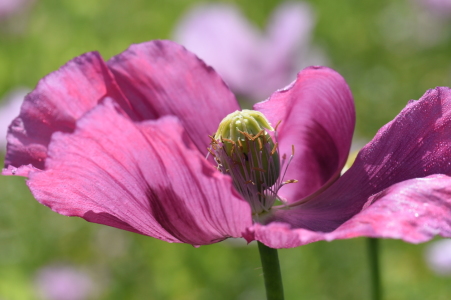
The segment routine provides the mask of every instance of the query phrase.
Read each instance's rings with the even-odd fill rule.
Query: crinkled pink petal
[[[77,129],[72,133],[55,133],[49,146],[49,157],[46,162],[45,171],[30,172],[28,185],[37,200],[60,214],[81,217],[91,222],[99,223],[150,236],[169,242],[183,242],[195,245],[209,244],[230,237],[240,237],[245,228],[251,225],[251,214],[249,206],[233,189],[230,178],[219,173],[197,150],[174,117],[168,117],[157,120],[134,124],[115,103],[107,99],[77,122]]]
[[[328,235],[328,239],[345,239],[362,236],[401,239],[410,243],[418,243],[427,241],[436,235],[451,237],[451,177],[444,175],[432,175],[427,177],[408,180],[394,185],[371,197],[360,213],[356,215]]]
[[[200,5],[188,12],[178,24],[174,34],[175,40],[197,55],[208,64],[212,66],[221,76],[235,93],[247,95],[252,79],[249,71],[257,66],[252,62],[256,58],[260,58],[260,47],[262,42],[263,36],[253,25],[249,23],[236,6],[230,4],[220,3]]]
[[[114,81],[111,74],[99,54],[94,51],[80,56],[70,61],[58,70],[41,79],[34,91],[27,95],[21,109],[20,115],[16,118],[10,126],[7,139],[8,143],[5,165],[12,165],[17,167],[23,165],[31,164],[41,170],[44,166],[47,155],[47,148],[52,134],[57,131],[72,132],[75,127],[75,121],[97,104],[100,100],[106,97],[111,97],[120,103],[124,110],[130,112],[127,102],[123,97]]]
[[[361,150],[352,167],[330,187],[322,193],[309,201],[287,210],[276,211],[270,220],[289,223],[294,228],[305,228],[316,231],[332,231],[361,210],[370,197],[395,184],[409,179],[425,177],[434,174],[442,174],[451,175],[451,165],[448,159],[451,155],[451,137],[449,133],[451,129],[451,89],[442,87],[427,91],[420,100],[410,102],[395,119],[381,128],[372,141]]]
[[[346,173],[324,192],[305,203],[286,209],[276,210],[266,222],[277,222],[289,224],[290,228],[302,228],[317,232],[332,232],[361,211],[365,203],[375,194],[382,195],[391,193],[390,199],[401,197],[404,192],[402,182],[435,174],[442,174],[451,175],[451,165],[448,159],[451,155],[451,137],[449,133],[451,129],[451,89],[442,87],[427,91],[419,101],[411,101],[401,113],[392,121],[380,129],[374,139],[360,151],[354,164]],[[448,178],[436,181],[410,181],[406,188],[405,193],[415,190],[420,182],[422,189],[417,190],[419,194],[409,198],[414,205],[416,201],[424,200],[423,195],[434,194],[441,181],[443,189],[442,201],[449,201],[445,184]],[[448,204],[438,205],[435,214],[443,213],[451,215]],[[406,240],[414,239],[415,233],[401,237]],[[432,188],[429,192],[426,188],[428,182]],[[432,218],[430,213],[424,215]],[[395,188],[390,186],[399,183]],[[412,223],[416,220],[412,216]],[[382,198],[378,196],[374,199]],[[421,228],[416,231],[425,229]]]
[[[40,169],[35,168],[33,165],[29,164],[27,165],[23,165],[17,168],[10,165],[2,170],[2,175],[6,175],[8,176],[13,175],[27,177],[29,176],[30,172],[40,171]]]
[[[292,229],[289,224],[276,222],[266,225],[257,224],[245,235],[249,240],[256,239],[273,248],[288,248],[295,247],[320,240],[346,239],[363,236],[381,238],[389,238],[400,239],[412,243],[426,242],[436,235],[451,237],[451,177],[443,175],[432,175],[428,177],[408,180],[394,185],[372,197],[360,212],[331,232],[312,231],[305,229]]]
[[[286,154],[288,158],[292,152],[292,144],[295,148],[294,158],[289,167],[285,179],[298,179],[298,183],[287,185],[280,190],[279,195],[285,198],[290,204],[320,189],[323,185],[328,184],[338,176],[347,159],[351,143],[355,122],[355,112],[353,98],[346,82],[337,72],[325,67],[309,67],[300,72],[296,81],[286,89],[278,91],[271,96],[269,100],[256,104],[253,108],[264,113],[274,127],[281,120],[278,132],[280,155]]]
[[[181,46],[171,41],[152,41],[145,43],[133,45],[127,50],[109,60],[108,65],[125,95],[138,111],[142,119],[155,119],[167,115],[177,116],[181,121],[183,126],[201,153],[207,153],[206,149],[210,141],[208,135],[212,135],[217,129],[218,125],[227,114],[239,109],[235,97],[214,70],[206,65],[194,55]]]

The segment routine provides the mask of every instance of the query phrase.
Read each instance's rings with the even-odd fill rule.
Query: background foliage
[[[37,270],[45,265],[59,263],[74,265],[85,270],[92,276],[97,292],[93,299],[213,299],[263,299],[264,291],[257,248],[253,244],[246,246],[231,241],[198,248],[182,244],[169,244],[158,240],[55,214],[33,200],[22,178],[0,177],[0,300],[36,299],[34,281]],[[428,89],[440,85],[449,85],[451,61],[451,38],[448,19],[439,19],[435,28],[421,7],[408,0],[389,1],[385,0],[318,0],[309,2],[316,11],[317,21],[313,41],[325,49],[331,65],[346,78],[354,94],[357,110],[357,135],[369,141],[380,127],[392,119],[405,105],[409,99],[417,99]],[[27,13],[0,24],[0,96],[17,86],[34,87],[39,79],[81,53],[96,50],[106,59],[126,49],[130,44],[155,39],[169,39],[176,23],[185,12],[199,1],[184,0],[149,1],[145,0],[40,0]],[[365,238],[344,241],[320,242],[293,249],[279,251],[287,299],[365,299],[369,297],[368,272],[365,251]],[[386,299],[448,299],[451,294],[450,278],[437,277],[426,268],[423,258],[424,245],[412,245],[385,239],[380,246]],[[263,28],[269,15],[279,2],[267,0],[262,1],[240,0],[235,2],[248,18]]]

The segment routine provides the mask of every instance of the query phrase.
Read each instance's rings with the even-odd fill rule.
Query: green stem
[[[368,241],[367,245],[370,271],[371,281],[371,300],[382,300],[382,293],[380,277],[379,258],[379,243],[378,239],[374,238],[368,238],[367,241]]]
[[[267,300],[283,300],[284,298],[282,279],[280,269],[278,256],[277,249],[270,248],[262,243],[258,242],[258,246],[262,265],[265,285]]]

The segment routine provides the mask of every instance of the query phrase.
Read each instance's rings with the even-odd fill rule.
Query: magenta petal
[[[155,119],[167,115],[175,115],[180,119],[187,132],[201,153],[205,153],[210,140],[208,136],[215,132],[220,122],[228,114],[239,109],[235,97],[214,70],[206,65],[194,55],[178,44],[168,41],[153,41],[130,46],[128,50],[110,59],[108,64],[123,92],[140,114],[142,119]]]
[[[298,183],[288,185],[282,188],[279,194],[291,203],[296,201],[320,189],[323,185],[336,179],[347,159],[349,151],[355,123],[355,112],[353,99],[348,86],[343,78],[336,72],[326,67],[309,67],[299,73],[296,81],[289,87],[273,94],[268,101],[255,104],[254,109],[262,111],[274,127],[281,120],[278,130],[279,145],[281,154],[291,155],[293,144],[295,148],[295,155],[286,175],[285,179],[298,179]]]
[[[417,204],[429,197],[431,207],[438,201],[437,208],[431,213],[419,211],[413,212],[432,218],[431,215],[450,214],[448,177],[436,177],[441,180],[413,180],[435,174],[451,175],[451,165],[448,159],[451,155],[451,93],[450,88],[437,88],[429,91],[419,100],[410,102],[393,121],[381,128],[374,139],[361,150],[353,166],[346,173],[324,192],[309,201],[286,210],[276,210],[268,222],[283,223],[291,228],[302,228],[318,232],[335,232],[347,221],[354,218],[369,200],[383,199],[387,201],[408,200],[413,203],[393,204],[393,209],[402,204],[406,207]],[[399,237],[412,242],[418,234],[418,242],[427,235],[413,232]],[[406,219],[409,215],[411,220],[399,218],[413,224],[417,221],[415,214],[405,214]],[[447,236],[445,223],[450,224],[450,220],[444,217],[442,226],[444,231],[436,232]],[[292,229],[286,229],[287,236],[293,236]],[[312,233],[311,239],[320,238]],[[387,207],[387,215],[393,215]],[[427,230],[422,227],[418,227],[420,231]],[[336,237],[345,238],[337,233]],[[328,237],[335,237],[332,233]],[[436,200],[436,194],[440,201]]]
[[[108,69],[99,54],[94,51],[80,56],[70,61],[58,70],[40,80],[35,90],[26,96],[19,115],[10,126],[8,133],[8,148],[5,162],[6,166],[10,165],[17,166],[31,164],[35,167],[43,169],[47,154],[47,147],[52,133],[57,131],[72,132],[75,127],[76,120],[93,107],[104,97],[110,97],[119,102],[125,111],[128,105],[118,89]]]
[[[328,233],[311,231],[306,229],[292,229],[288,224],[280,223],[273,223],[268,226],[256,224],[250,234],[256,239],[271,247],[278,248],[288,248],[295,247],[319,240],[345,239],[363,236],[400,239],[412,243],[426,242],[436,235],[451,237],[451,178],[444,175],[433,175],[425,178],[408,180],[394,185],[371,198],[361,211],[333,231]]]
[[[307,202],[287,210],[282,210],[275,212],[272,220],[289,223],[292,227],[310,229],[316,231],[332,231],[360,211],[369,198],[394,184],[410,179],[424,177],[435,174],[442,174],[451,175],[451,165],[448,158],[451,157],[451,137],[449,133],[451,129],[451,88],[437,88],[426,92],[424,96],[418,101],[411,101],[395,119],[380,129],[373,140],[361,150],[352,167],[330,187],[319,195]]]
[[[343,239],[361,236],[402,239],[411,243],[418,243],[427,241],[436,235],[451,237],[451,177],[443,175],[432,175],[425,178],[412,179],[392,186],[371,198],[359,214],[353,217],[327,236],[328,239]]]
[[[28,184],[33,194],[38,201],[63,215],[82,217],[91,222],[104,224],[158,238],[170,242],[184,242],[196,245],[209,244],[230,237],[240,237],[245,228],[251,225],[251,214],[249,206],[233,189],[230,178],[219,173],[194,147],[175,118],[171,117],[136,124],[117,112],[118,108],[110,101],[105,101],[79,120],[74,133],[55,133],[49,146],[49,157],[46,162],[45,171],[31,172]]]

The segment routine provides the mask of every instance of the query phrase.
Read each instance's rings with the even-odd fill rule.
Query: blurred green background
[[[182,244],[170,244],[154,239],[58,215],[33,200],[22,178],[0,177],[0,300],[19,300],[38,299],[34,290],[34,278],[38,269],[49,264],[61,263],[76,266],[88,272],[97,288],[97,293],[89,299],[264,299],[264,290],[257,247],[227,242],[196,248]],[[361,0],[308,0],[316,13],[317,23],[313,35],[313,42],[323,48],[329,59],[330,65],[346,78],[355,97],[357,113],[357,136],[368,141],[381,126],[394,118],[410,99],[418,99],[427,89],[442,85],[449,85],[451,66],[451,33],[449,21],[443,18],[431,25],[420,6],[412,5],[413,1]],[[126,49],[130,44],[155,39],[169,39],[177,22],[188,9],[201,2],[193,0],[150,1],[146,0],[40,0],[26,12],[0,24],[0,97],[16,86],[34,87],[39,79],[81,53],[96,50],[106,59]],[[369,299],[368,273],[365,238],[344,241],[320,242],[293,249],[279,250],[287,299]],[[451,292],[451,278],[437,277],[426,267],[423,257],[424,245],[411,245],[399,241],[383,240],[381,244],[382,278],[386,299],[449,299]],[[233,1],[252,22],[263,28],[272,12],[280,1]]]

